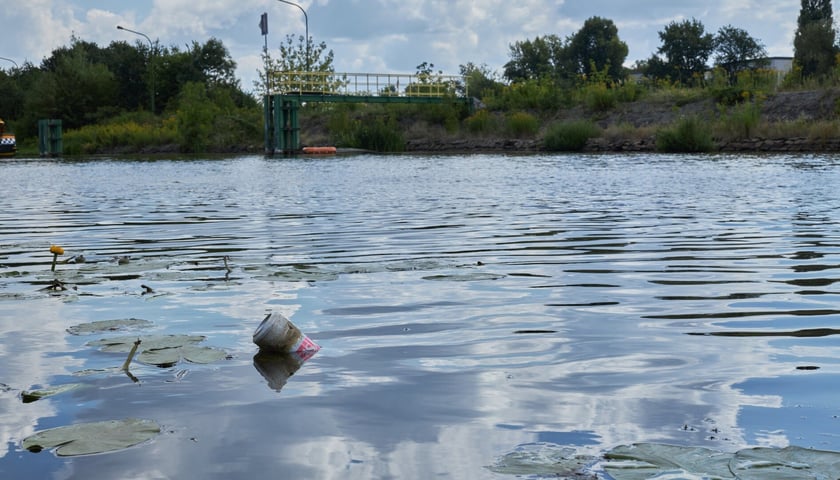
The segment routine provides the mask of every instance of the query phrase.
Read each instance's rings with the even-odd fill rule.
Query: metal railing
[[[445,97],[449,96],[468,97],[465,77],[452,75],[359,73],[284,71],[282,72],[271,72],[269,76],[269,93],[276,95],[291,95],[300,94],[399,97]]]

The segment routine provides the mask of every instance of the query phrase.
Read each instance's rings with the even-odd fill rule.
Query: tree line
[[[105,123],[128,113],[149,115],[194,151],[207,146],[206,136],[225,128],[233,138],[239,128],[258,138],[262,129],[260,105],[255,96],[266,90],[270,70],[296,70],[333,71],[334,54],[325,43],[288,35],[275,56],[264,51],[265,69],[254,86],[256,94],[244,90],[234,75],[236,65],[222,41],[214,38],[180,47],[152,43],[115,41],[104,47],[73,37],[69,45],[55,50],[37,66],[28,62],[20,67],[0,71],[0,113],[21,137],[35,136],[38,118],[61,118],[66,130]],[[623,66],[629,51],[612,20],[596,16],[586,20],[578,31],[565,38],[549,34],[509,45],[509,60],[503,67],[503,82],[489,68],[468,63],[459,66],[467,80],[470,96],[492,98],[499,109],[508,104],[539,110],[561,105],[564,87],[599,84],[606,86],[624,84],[631,71],[656,82],[685,86],[703,85],[711,60],[733,85],[741,73],[765,67],[766,47],[745,30],[728,24],[711,34],[698,19],[671,22],[658,33],[662,44],[648,59],[638,62],[630,69]],[[802,0],[794,42],[794,76],[799,80],[830,76],[837,66],[838,47],[830,0]],[[418,67],[418,73],[431,73],[433,64],[424,61]],[[515,88],[536,83],[540,88]],[[176,119],[167,125],[166,118]]]
[[[626,79],[631,70],[622,67],[628,54],[628,45],[619,38],[617,26],[611,20],[595,16],[586,20],[580,30],[564,39],[552,34],[514,43],[510,48],[510,61],[504,65],[504,78],[511,83],[546,78],[556,81],[571,83],[596,77],[616,82]],[[767,67],[765,46],[745,30],[731,25],[722,26],[715,34],[707,32],[702,22],[694,18],[671,22],[658,33],[662,44],[650,58],[636,63],[632,70],[652,80],[661,80],[689,87],[702,82],[712,59],[715,67],[722,69],[734,84],[739,72]],[[794,43],[794,70],[804,78],[828,75],[836,65],[840,46],[836,43],[831,0],[802,0]]]
[[[0,113],[7,120],[12,119],[18,135],[27,136],[35,134],[38,119],[49,118],[61,119],[66,130],[106,121],[124,112],[146,111],[156,115],[176,110],[189,84],[199,84],[207,95],[214,96],[239,107],[257,107],[256,100],[242,89],[234,74],[236,65],[221,40],[212,38],[203,43],[195,42],[183,48],[175,46],[164,47],[157,43],[149,44],[115,41],[104,47],[73,37],[69,46],[57,48],[37,66],[29,62],[8,71],[0,71]]]

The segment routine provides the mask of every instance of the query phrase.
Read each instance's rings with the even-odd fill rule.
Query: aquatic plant
[[[55,245],[51,245],[50,250],[51,253],[53,253],[53,259],[51,269],[54,272],[55,268],[58,256],[64,254],[64,250],[62,247]]]

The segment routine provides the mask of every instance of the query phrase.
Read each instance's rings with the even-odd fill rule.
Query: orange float
[[[308,147],[303,147],[302,149],[303,153],[308,154],[333,154],[337,151],[336,147],[332,146],[310,146]]]

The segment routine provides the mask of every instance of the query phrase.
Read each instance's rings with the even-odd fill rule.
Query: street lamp
[[[277,0],[283,3],[294,6],[300,9],[304,16],[305,20],[305,29],[306,53],[306,70],[309,71],[310,53],[309,43],[308,24],[308,16],[305,10],[299,5],[295,3],[289,1],[283,0]]]
[[[0,57],[0,60],[5,60],[10,62],[14,64],[15,68],[19,68],[17,63],[13,60],[9,58],[4,57]]]
[[[151,111],[154,116],[155,113],[155,77],[154,66],[152,60],[152,55],[154,51],[153,43],[149,37],[146,34],[136,31],[117,25],[116,29],[126,31],[144,37],[148,41],[150,46],[149,61],[149,65],[151,81]]]

